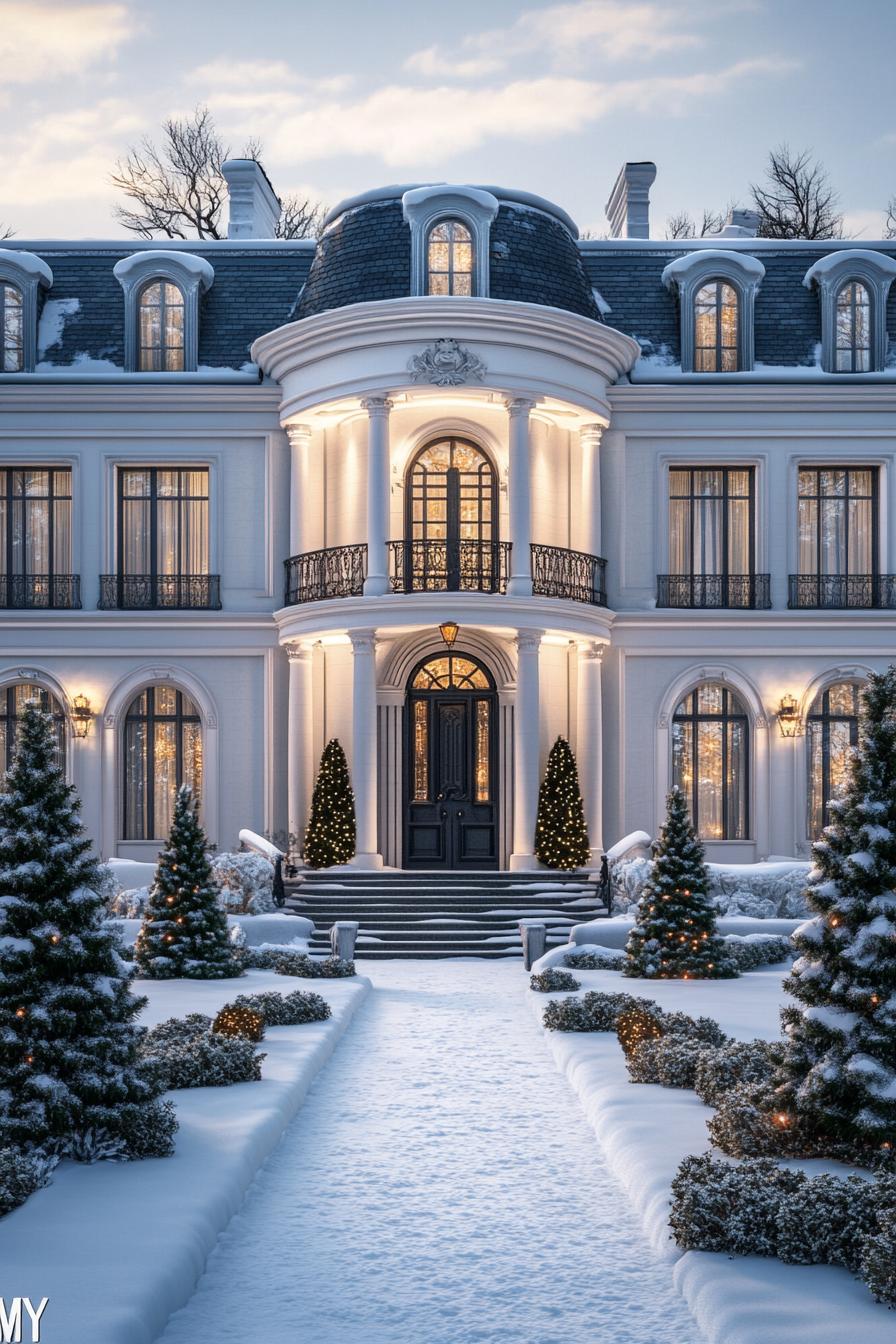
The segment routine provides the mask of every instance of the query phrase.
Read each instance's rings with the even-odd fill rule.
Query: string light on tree
[[[537,859],[549,869],[574,869],[586,865],[590,856],[589,840],[575,758],[567,740],[561,736],[557,738],[550,752],[539,794],[534,848]]]
[[[311,868],[320,868],[347,863],[354,857],[356,845],[356,832],[354,798],[345,754],[338,740],[333,738],[324,749],[312,798],[310,818],[304,841],[304,860]]]

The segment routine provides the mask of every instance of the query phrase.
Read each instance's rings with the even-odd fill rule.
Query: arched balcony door
[[[405,718],[405,786],[404,867],[432,869],[493,869],[498,867],[497,726],[498,701],[492,676],[478,660],[463,654],[447,653],[419,663],[409,679]]]
[[[407,472],[405,534],[403,549],[403,585],[406,591],[498,591],[504,574],[498,537],[498,490],[495,470],[485,453],[474,442],[452,437],[429,443],[416,454]]]

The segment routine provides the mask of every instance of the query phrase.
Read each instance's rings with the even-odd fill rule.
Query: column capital
[[[296,446],[303,445],[310,441],[312,434],[312,426],[305,422],[292,422],[284,426],[291,445]]]
[[[312,655],[312,650],[309,645],[300,643],[287,643],[283,645],[288,659],[290,663],[295,663],[306,662],[310,660]]]
[[[379,416],[384,417],[388,417],[393,407],[393,403],[384,393],[362,398],[361,403],[362,408],[367,412],[369,418],[373,418]]]
[[[515,642],[516,646],[519,651],[527,651],[539,648],[544,631],[538,630],[531,630],[527,629],[518,631],[515,637]]]
[[[354,656],[362,656],[374,653],[376,648],[376,630],[372,628],[348,631]]]
[[[584,445],[595,448],[600,445],[601,439],[606,427],[602,423],[587,423],[581,426],[579,432],[580,442]]]
[[[588,660],[595,660],[601,663],[606,645],[599,642],[588,641],[579,643],[578,648],[579,657]]]
[[[521,396],[519,397],[508,397],[504,399],[504,405],[511,417],[527,417],[535,407],[537,403],[536,399]]]

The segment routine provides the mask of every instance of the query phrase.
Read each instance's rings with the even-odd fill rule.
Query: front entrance
[[[497,697],[491,675],[477,659],[452,652],[420,663],[409,679],[405,719],[405,793],[404,866],[409,868],[490,869],[498,868],[497,787]]]

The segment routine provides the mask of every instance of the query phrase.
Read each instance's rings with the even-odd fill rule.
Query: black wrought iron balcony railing
[[[367,570],[367,545],[361,543],[345,546],[331,547],[291,557],[286,562],[286,582],[285,605],[291,605],[361,595]]]
[[[390,579],[393,592],[431,592],[435,591],[505,593],[511,547],[508,542],[461,540],[412,540],[390,541]]]
[[[798,574],[789,576],[788,607],[792,609],[896,609],[896,575],[818,575]]]
[[[29,575],[0,575],[0,609],[80,609],[80,575],[57,575],[33,574]]]
[[[598,556],[558,547],[532,544],[531,551],[533,594],[581,602],[599,606],[606,606],[605,572],[606,560]]]
[[[168,610],[217,610],[221,608],[219,575],[100,575],[100,609],[143,610],[163,609]]]
[[[738,575],[657,575],[657,606],[663,608],[713,609],[742,609],[765,610],[771,607],[769,574]]]

